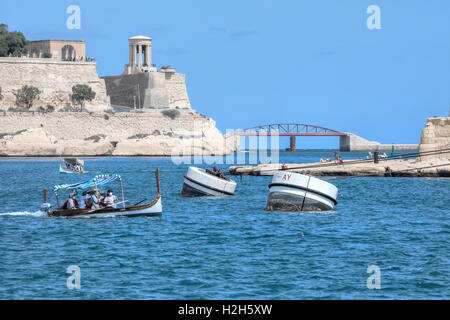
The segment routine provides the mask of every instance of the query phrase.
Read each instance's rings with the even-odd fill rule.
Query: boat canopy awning
[[[69,184],[55,185],[54,188],[54,192],[61,191],[59,190],[81,189],[88,189],[96,187],[94,186],[99,186],[108,184],[116,180],[122,181],[121,180],[121,176],[117,174],[113,174],[111,175],[98,175],[96,176],[92,179],[84,182],[73,184]]]
[[[80,159],[74,158],[64,158],[64,161],[71,164],[72,165],[76,165],[77,163],[83,166],[84,166],[84,161]]]

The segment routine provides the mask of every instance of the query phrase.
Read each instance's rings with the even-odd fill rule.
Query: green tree
[[[0,86],[0,100],[4,99],[3,98],[2,92],[2,88]]]
[[[10,56],[8,55],[21,56],[27,53],[27,47],[29,42],[26,39],[22,32],[15,31],[11,32],[8,31],[8,26],[4,24],[0,24],[0,57]]]
[[[16,101],[17,105],[26,107],[26,108],[30,109],[32,106],[34,101],[39,95],[41,93],[39,89],[35,87],[31,86],[24,85],[21,89],[17,90],[18,91],[14,93],[16,97]]]
[[[96,96],[96,94],[89,85],[81,85],[79,84],[72,87],[72,96],[71,98],[73,102],[80,105],[81,111],[82,113],[85,101],[92,101]]]

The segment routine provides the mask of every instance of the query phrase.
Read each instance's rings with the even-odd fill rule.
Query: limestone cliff
[[[118,114],[76,112],[30,113],[6,112],[0,113],[0,156],[57,156],[61,155],[86,156],[131,156],[135,155],[158,156],[185,155],[223,155],[236,150],[238,141],[235,137],[225,138],[216,127],[214,121],[191,110],[155,110],[144,113],[116,113]]]
[[[81,62],[59,61],[52,59],[24,58],[0,58],[0,85],[4,99],[0,100],[0,110],[6,110],[17,107],[14,92],[19,89],[24,85],[33,86],[39,89],[41,93],[35,101],[32,109],[35,110],[41,106],[46,109],[47,105],[52,105],[56,110],[69,107],[74,104],[71,101],[72,87],[77,84],[84,84],[88,85],[96,92],[96,96],[94,100],[90,102],[86,102],[85,108],[90,111],[100,111],[111,109],[109,97],[107,96],[104,80],[99,78],[96,71],[96,64],[92,62]]]
[[[92,139],[88,140],[70,139],[58,139],[50,134],[42,128],[36,128],[17,132],[11,135],[4,135],[0,142],[0,156],[39,156],[78,155],[101,156],[111,155],[114,148],[108,140],[103,138],[96,140]]]
[[[450,153],[447,153],[425,156],[422,154],[425,152],[440,150],[445,149],[450,149],[450,117],[434,117],[427,119],[427,123],[422,131],[421,138],[421,142],[419,146],[419,151],[421,154],[421,159],[429,160],[430,159],[450,159]]]

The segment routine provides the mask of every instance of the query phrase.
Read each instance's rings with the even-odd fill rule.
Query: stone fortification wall
[[[140,73],[134,74],[117,76],[113,76],[101,77],[105,82],[107,92],[110,97],[111,103],[112,105],[116,105],[134,107],[134,102],[136,103],[136,107],[139,108],[139,100],[138,93],[140,93],[140,99],[141,107],[144,107],[146,88],[148,88],[150,79],[147,75],[147,73]],[[168,104],[168,99],[166,103]]]
[[[421,143],[419,146],[419,152],[421,153],[440,150],[445,149],[450,149],[450,117],[435,117],[427,119],[427,123],[422,131],[421,138]],[[441,154],[431,155],[427,156],[421,155],[421,159],[429,160],[432,159],[450,160],[450,153],[443,153]]]
[[[56,109],[68,108],[73,104],[70,99],[72,91],[72,87],[77,84],[85,84],[90,86],[96,93],[96,98],[90,102],[86,102],[85,108],[90,111],[99,111],[106,110],[111,108],[109,98],[106,93],[106,89],[104,80],[99,78],[96,71],[96,64],[92,62],[75,62],[59,61],[51,59],[25,58],[0,58],[0,86],[4,97],[0,102],[0,110],[6,110],[17,107],[16,102],[16,98],[13,92],[19,89],[24,85],[33,86],[39,89],[41,93],[35,101],[32,109],[36,110],[40,106],[45,108],[50,104]]]
[[[144,113],[125,113],[109,114],[105,113],[57,112],[44,114],[32,113],[0,112],[0,156],[46,156],[75,155],[79,156],[98,155],[130,156],[139,155],[157,156],[184,155],[220,155],[229,153],[237,149],[237,140],[233,137],[226,139],[215,126],[215,121],[190,110],[155,110]]]
[[[191,105],[188,96],[185,81],[185,75],[172,72],[148,72],[126,75],[102,77],[105,81],[108,95],[111,97],[111,104],[134,107],[134,95],[136,98],[136,106],[139,107],[139,102],[138,91],[140,94],[140,104],[143,109],[163,108],[184,109],[190,109]]]
[[[186,86],[185,75],[177,73],[170,74],[172,73],[166,73],[165,78],[165,86],[168,90],[169,96],[169,108],[191,108],[190,102],[188,96]]]

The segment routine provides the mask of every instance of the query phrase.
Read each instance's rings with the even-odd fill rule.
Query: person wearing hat
[[[78,208],[78,203],[76,199],[75,198],[75,193],[73,192],[71,192],[69,196],[69,199],[63,204],[62,208],[64,209],[73,210]]]
[[[98,190],[90,190],[87,195],[85,201],[86,203],[86,207],[90,209],[96,210],[100,208],[98,197]]]

